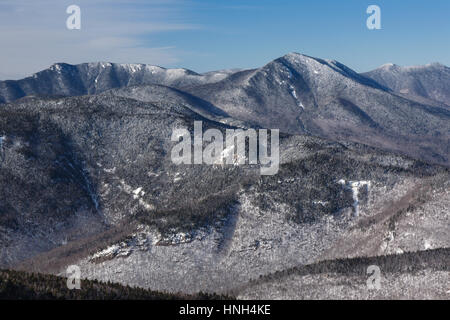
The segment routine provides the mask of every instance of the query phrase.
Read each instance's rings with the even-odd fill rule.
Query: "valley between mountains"
[[[0,268],[65,276],[67,265],[80,265],[83,278],[117,283],[174,294],[194,295],[200,291],[246,299],[342,299],[401,298],[449,299],[450,201],[450,68],[439,64],[416,67],[384,66],[371,72],[359,74],[338,62],[290,53],[254,70],[226,70],[201,74],[185,69],[170,69],[138,64],[88,63],[80,65],[57,64],[28,78],[0,83]],[[280,129],[280,166],[277,175],[261,176],[259,165],[175,165],[171,160],[171,134],[175,128],[187,128],[192,134],[195,121],[202,121],[204,129],[251,128]],[[366,268],[377,264],[381,270],[381,290],[368,291]]]

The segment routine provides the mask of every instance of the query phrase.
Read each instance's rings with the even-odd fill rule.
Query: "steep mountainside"
[[[444,65],[438,63],[435,63],[424,66],[403,67],[393,64],[386,64],[375,70],[361,74],[372,79],[398,93],[411,98],[419,99],[419,101],[427,101],[423,99],[435,100],[450,107],[450,68]]]
[[[422,104],[397,95],[374,81],[358,74],[338,62],[319,59],[293,53],[276,60],[259,69],[239,72],[219,82],[190,88],[189,92],[212,103],[233,118],[241,120],[255,126],[278,128],[284,132],[300,134],[309,134],[336,140],[349,140],[408,154],[415,157],[448,165],[450,153],[448,140],[450,136],[450,112],[447,108]]]
[[[448,247],[448,229],[449,173],[446,169],[353,143],[338,143],[307,136],[282,135],[280,142],[281,167],[276,176],[261,176],[258,166],[174,165],[170,158],[172,143],[169,139],[174,128],[186,127],[192,130],[194,120],[203,120],[204,128],[226,129],[225,125],[207,120],[188,108],[176,105],[143,102],[106,93],[96,96],[50,99],[25,99],[1,108],[2,156],[0,175],[5,182],[1,184],[4,207],[1,224],[1,265],[33,271],[63,273],[68,263],[81,265],[83,277],[107,280],[164,291],[193,293],[200,291],[227,293],[244,283],[267,273],[321,260],[353,256],[365,256]]]
[[[203,119],[188,109],[182,107],[139,103],[125,98],[103,96],[61,99],[27,99],[16,105],[5,105],[0,109],[1,155],[2,160],[0,165],[2,222],[0,261],[3,265],[32,256],[36,252],[44,251],[72,240],[103,230],[105,226],[132,214],[141,208],[152,208],[156,203],[149,201],[152,197],[161,203],[172,198],[167,188],[173,190],[171,170],[165,168],[170,162],[170,136],[175,126],[192,126],[193,119]],[[140,187],[146,189],[147,193],[132,193]],[[149,183],[158,184],[151,189]]]
[[[293,291],[295,281],[312,288],[311,295],[321,296],[316,283],[323,284],[339,297],[369,296],[361,283],[361,269],[368,263],[377,263],[388,272],[387,278],[398,285],[388,285],[378,297],[397,297],[404,291],[407,297],[414,296],[420,283],[430,280],[432,286],[423,296],[442,298],[442,282],[448,278],[448,270],[440,265],[448,260],[450,213],[450,172],[448,167],[450,154],[450,112],[447,107],[429,98],[411,99],[334,61],[323,60],[290,53],[259,69],[240,71],[224,71],[199,75],[186,70],[165,70],[143,65],[87,64],[73,66],[61,64],[21,81],[0,83],[6,102],[24,95],[75,95],[71,97],[26,97],[0,106],[0,267],[63,275],[69,264],[80,265],[83,278],[115,282],[166,292],[194,293],[203,291],[236,295],[242,298],[265,298],[264,289],[273,288],[280,296],[308,298]],[[261,175],[260,164],[175,165],[172,160],[172,132],[186,127],[193,136],[194,121],[202,121],[203,131],[211,127],[225,134],[226,128],[280,128],[280,167],[276,175]],[[418,268],[408,263],[409,259],[421,261],[429,257],[430,263]],[[392,261],[398,261],[403,270],[391,269]],[[323,271],[306,273],[317,267]]]
[[[449,172],[428,172],[411,162],[387,155],[369,154],[360,149],[344,151],[330,145],[317,145],[313,148],[310,140],[294,142],[292,147],[299,150],[299,145],[306,143],[313,154],[292,159],[282,167],[278,176],[261,180],[241,189],[225,214],[211,224],[203,224],[194,229],[173,229],[163,232],[155,225],[156,219],[139,220],[134,230],[130,230],[117,240],[106,241],[102,235],[97,239],[93,238],[87,243],[96,250],[86,250],[86,243],[77,241],[38,256],[17,266],[21,269],[64,274],[66,266],[74,263],[81,267],[83,277],[123,283],[162,291],[190,293],[204,291],[256,297],[258,291],[246,290],[245,284],[265,275],[306,264],[351,257],[369,257],[449,247],[448,230],[449,221],[448,208],[450,200]],[[360,284],[363,271],[360,266],[350,264],[343,276],[349,288]],[[414,282],[402,281],[402,286],[412,290],[416,283],[437,277],[448,277],[448,271],[425,268],[428,276],[415,278]],[[338,177],[346,177],[349,184],[357,186],[355,191],[339,183]],[[402,294],[395,286],[391,286],[383,294],[393,296]],[[375,158],[384,164],[380,166],[368,164]],[[440,261],[448,260],[448,251],[444,251]],[[432,297],[443,294],[442,290],[429,293]],[[286,282],[285,289],[281,283],[280,290],[289,290],[290,282]],[[184,210],[179,219],[190,218]],[[381,266],[384,277],[390,271]],[[296,296],[293,292],[287,291],[292,298]],[[401,275],[408,278],[408,271]],[[356,272],[358,279],[351,278]],[[413,262],[410,267],[418,267]],[[341,297],[350,297],[344,293]]]
[[[129,98],[144,102],[168,104],[182,106],[184,106],[212,120],[217,120],[222,122],[233,121],[225,112],[206,101],[181,90],[171,87],[156,84],[154,85],[148,85],[130,86],[117,89],[113,89],[106,92],[105,95],[108,95]]]

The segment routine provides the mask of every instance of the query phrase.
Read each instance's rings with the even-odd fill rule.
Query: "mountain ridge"
[[[28,95],[60,95],[69,96],[100,93],[113,88],[118,88],[131,85],[159,84],[164,85],[169,85],[173,87],[181,87],[187,85],[207,83],[213,81],[217,81],[233,73],[233,70],[213,71],[203,74],[199,74],[191,70],[182,68],[172,69],[168,69],[158,66],[143,64],[125,64],[105,62],[92,62],[74,65],[65,63],[56,63],[51,66],[28,77],[18,80],[10,80],[0,81],[0,103],[11,102]]]
[[[434,163],[449,165],[450,151],[446,147],[450,134],[450,108],[435,97],[447,97],[446,88],[450,86],[450,69],[440,64],[432,64],[421,67],[402,68],[389,63],[370,74],[360,74],[337,61],[317,58],[297,53],[289,53],[266,64],[260,68],[245,70],[226,70],[201,74],[185,69],[166,69],[155,66],[138,64],[87,63],[78,65],[58,64],[31,77],[18,81],[0,82],[0,102],[11,101],[27,95],[41,96],[45,95],[72,96],[99,94],[105,91],[144,102],[156,101],[184,105],[212,120],[234,125],[252,127],[277,128],[286,133],[295,134],[307,134],[334,140],[349,140],[405,154]],[[411,85],[410,95],[403,92],[398,85],[406,77]],[[444,80],[438,87],[433,86],[440,78]],[[422,84],[427,78],[431,83],[427,86]],[[390,69],[406,70],[398,73]],[[424,90],[430,86],[436,91]]]
[[[446,153],[446,109],[416,103],[387,91],[332,62],[322,63],[294,55],[268,64],[263,68],[232,73],[219,82],[179,89],[159,84],[135,85],[110,89],[102,93],[69,97],[28,97],[0,106],[0,266],[10,268],[63,275],[68,265],[78,264],[85,278],[137,286],[167,292],[194,293],[200,291],[224,293],[261,276],[326,259],[333,260],[349,256],[361,257],[448,248],[449,169],[383,149],[369,147],[379,141],[386,143],[383,135],[372,135],[366,144],[351,142],[370,132],[378,133],[385,129],[411,135],[406,142],[427,148],[429,152]],[[291,127],[304,135],[280,133],[280,166],[276,176],[261,176],[258,165],[175,165],[171,158],[173,129],[186,128],[192,135],[194,121],[202,121],[204,129],[227,130],[236,120],[242,129],[263,127],[269,121],[289,129],[289,116],[304,127]],[[314,133],[325,135],[326,131],[314,131],[324,119],[350,128],[322,138],[316,137]],[[423,133],[438,127],[443,137],[436,136],[432,142],[418,140]],[[424,277],[416,277],[417,282],[443,276],[439,271],[429,269]],[[398,134],[386,141],[402,143]],[[431,296],[442,296],[438,288],[429,292]],[[352,273],[341,275],[346,282],[352,279]],[[387,296],[399,293],[396,289],[388,288]],[[296,279],[283,288],[291,288]],[[400,282],[411,288],[409,281]]]
[[[40,77],[45,74],[53,71],[54,74],[62,71],[71,72],[76,72],[83,71],[88,73],[100,68],[112,67],[118,70],[127,70],[131,73],[138,73],[147,70],[154,73],[167,73],[169,78],[175,78],[171,80],[163,77],[152,79],[144,79],[139,82],[133,80],[132,85],[158,84],[172,86],[179,88],[183,86],[189,86],[215,82],[225,79],[226,77],[245,70],[246,69],[227,69],[198,73],[192,70],[184,68],[167,68],[156,65],[137,63],[117,63],[111,62],[100,61],[76,64],[71,64],[63,62],[55,63],[48,68],[44,69],[24,78],[16,80],[10,80],[6,79],[0,81],[0,103],[10,102],[27,95],[75,95],[99,93],[105,90],[129,85],[130,83],[123,81],[112,85],[107,88],[92,88],[92,83],[83,83],[84,87],[76,87],[80,85],[75,83],[73,90],[68,92],[52,92],[48,89],[40,91],[38,87],[33,92],[33,86],[29,84],[24,84],[25,80],[29,81]],[[388,86],[385,86],[384,80],[376,81],[372,75],[378,70],[389,68],[404,70],[418,70],[430,68],[450,68],[438,62],[431,63],[426,65],[410,66],[402,67],[398,65],[390,63],[385,64],[376,69],[367,72],[359,73],[339,62],[335,60],[325,59],[318,58],[295,52],[291,52],[281,57],[272,61],[274,61],[294,56],[301,56],[325,64],[342,72],[347,72],[351,73],[353,77],[363,77],[362,81],[368,84],[371,80],[373,86],[380,86],[386,89],[390,89],[395,90]],[[184,78],[182,77],[193,77],[185,83],[177,83],[176,78]],[[94,82],[99,79],[94,78]]]
[[[406,97],[412,98],[425,103],[432,101],[450,106],[450,91],[448,83],[450,82],[450,68],[438,62],[434,62],[426,65],[412,66],[401,66],[394,64],[386,64],[366,73],[361,74],[377,82]]]

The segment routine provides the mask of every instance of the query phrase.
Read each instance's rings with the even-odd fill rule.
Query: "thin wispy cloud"
[[[289,52],[298,52],[317,57],[335,59],[361,72],[368,71],[388,62],[404,65],[419,65],[436,61],[446,65],[450,65],[450,42],[442,39],[448,39],[450,24],[448,17],[450,2],[446,0],[435,0],[431,7],[427,1],[410,1],[407,6],[397,1],[377,0],[382,12],[382,30],[368,30],[366,23],[367,17],[367,4],[358,0],[337,1],[333,0],[309,1],[287,0],[230,0],[222,1],[200,0],[0,0],[0,79],[22,77],[47,67],[56,62],[78,63],[96,61],[157,64],[167,67],[184,67],[200,72],[233,68],[255,68]],[[67,7],[73,4],[81,6],[82,30],[66,30]]]
[[[2,46],[0,53],[0,78],[20,78],[47,67],[56,62],[79,63],[93,61],[110,61],[122,63],[146,63],[164,65],[178,63],[180,51],[174,46],[162,46],[152,43],[152,35],[168,32],[178,32],[200,28],[183,20],[183,3],[176,1],[166,1],[152,0],[148,1],[92,0],[65,1],[55,0],[34,1],[30,0],[0,0],[0,42]],[[66,9],[71,3],[81,7],[81,30],[68,30],[66,26],[67,14]]]

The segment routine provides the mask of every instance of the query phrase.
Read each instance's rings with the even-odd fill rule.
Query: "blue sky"
[[[0,0],[0,78],[18,78],[43,69],[56,62],[77,63],[95,61],[107,61],[125,63],[147,63],[170,67],[184,67],[200,72],[229,68],[251,68],[260,66],[280,56],[293,51],[313,56],[337,60],[360,72],[369,70],[389,62],[401,65],[415,65],[439,62],[450,66],[450,0],[390,0],[386,1],[344,0],[318,0],[314,1],[292,0],[228,0],[224,1],[186,0]],[[81,30],[66,30],[65,23],[67,17],[66,8],[72,4],[80,5],[82,26]],[[381,8],[381,30],[368,30],[366,26],[366,8],[373,3]]]

